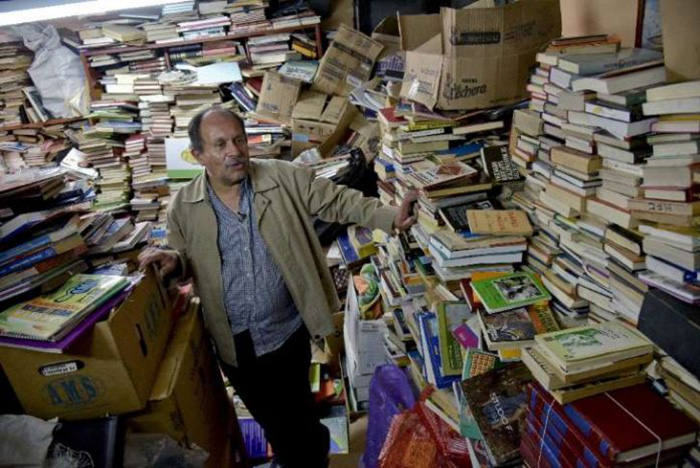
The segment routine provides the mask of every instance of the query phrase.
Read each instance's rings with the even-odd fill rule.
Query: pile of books
[[[643,116],[641,109],[647,88],[665,81],[665,72],[657,52],[638,49],[607,51],[611,38],[601,37],[601,42],[591,44],[584,40],[569,39],[568,44],[538,55],[539,67],[533,75],[529,88],[532,98],[529,111],[517,111],[510,151],[529,166],[525,192],[516,197],[516,203],[531,213],[539,232],[529,252],[528,264],[545,275],[545,284],[555,297],[555,310],[572,324],[587,316],[596,322],[620,317],[632,324],[636,323],[647,287],[636,275],[646,266],[637,219],[632,216],[632,203],[641,195],[642,167],[650,152],[645,138],[656,119]],[[572,46],[577,53],[568,53]]]
[[[46,169],[29,169],[14,175],[7,175],[0,185],[0,204],[3,216],[0,231],[0,304],[5,304],[13,298],[36,292],[47,291],[60,285],[73,273],[84,271],[88,267],[80,257],[88,249],[80,234],[77,214],[90,209],[94,193],[88,185],[79,181],[67,182],[65,177],[66,171],[61,168]]]
[[[695,81],[652,88],[646,91],[646,102],[641,106],[645,116],[660,119],[651,126],[654,133],[646,139],[653,150],[643,169],[643,196],[630,201],[631,215],[642,223],[651,222],[655,225],[641,224],[640,231],[644,234],[643,247],[646,254],[646,271],[639,274],[639,278],[648,285],[661,289],[681,300],[693,304],[700,304],[700,291],[697,274],[700,270],[699,231],[697,227],[700,204],[698,200],[700,177],[700,92],[700,81]]]
[[[28,121],[29,115],[22,116],[25,108],[25,100],[28,96],[22,90],[31,83],[27,70],[31,64],[33,57],[28,49],[18,43],[8,43],[0,47],[0,99],[2,103],[0,107],[0,126],[24,123]],[[34,109],[30,105],[28,109]]]
[[[644,367],[652,361],[653,343],[636,330],[616,321],[612,321],[593,325],[536,335],[534,346],[523,350],[523,361],[536,379],[561,405],[602,393],[643,383],[648,378]]]
[[[527,410],[520,450],[528,466],[572,466],[593,464],[597,466],[673,466],[680,462],[684,454],[696,443],[697,425],[646,384],[641,384],[608,392],[563,405],[554,400],[550,394],[537,384],[530,384],[527,394]]]
[[[231,25],[231,34],[242,34],[259,31],[261,29],[266,29],[270,27],[270,24],[266,17],[265,10],[269,5],[268,0],[235,0],[227,5],[224,11],[229,14]]]
[[[230,18],[224,15],[219,15],[191,21],[187,21],[178,23],[177,31],[182,35],[183,40],[188,40],[226,36],[226,29],[230,23]]]
[[[289,60],[297,60],[301,58],[299,54],[290,50],[289,42],[291,35],[288,33],[274,34],[264,36],[252,37],[246,42],[253,69],[259,69],[274,68],[279,66]]]
[[[59,353],[98,321],[106,316],[114,307],[125,299],[132,284],[126,276],[76,274],[66,281],[64,285],[53,293],[37,297],[10,307],[0,312],[0,346],[7,346]]]

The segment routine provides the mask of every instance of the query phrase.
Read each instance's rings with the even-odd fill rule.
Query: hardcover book
[[[576,367],[585,365],[587,362],[592,364],[596,361],[604,358],[608,359],[612,356],[627,358],[647,354],[653,352],[653,344],[638,332],[618,322],[606,322],[598,324],[570,329],[539,335],[535,339],[546,357],[556,363],[566,371],[572,370]]]
[[[467,396],[468,407],[486,443],[492,459],[499,465],[519,457],[520,435],[527,406],[527,384],[532,381],[532,376],[522,363],[512,363],[502,368],[493,370],[471,378],[461,383],[462,393]]]
[[[478,281],[472,281],[471,286],[488,313],[491,314],[533,304],[551,299],[551,295],[546,290],[541,282],[535,275],[525,272],[519,272],[500,277]]]

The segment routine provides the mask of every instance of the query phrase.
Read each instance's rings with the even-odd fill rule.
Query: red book
[[[541,388],[537,392],[539,397],[544,399],[548,404],[561,407],[569,423],[584,435],[590,446],[596,448],[599,453],[611,461],[622,462],[650,456],[656,456],[659,445],[657,437],[662,440],[661,449],[665,451],[692,444],[696,438],[698,429],[695,423],[645,384],[631,387],[601,394],[573,402],[562,407],[555,402],[550,394]]]

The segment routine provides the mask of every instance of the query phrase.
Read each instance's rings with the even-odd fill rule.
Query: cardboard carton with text
[[[63,355],[13,348],[0,348],[0,362],[27,414],[44,419],[59,417],[72,420],[99,417],[109,414],[121,414],[139,410],[145,406],[151,393],[158,368],[172,328],[172,318],[168,299],[154,272],[149,272],[124,302],[66,350]]]

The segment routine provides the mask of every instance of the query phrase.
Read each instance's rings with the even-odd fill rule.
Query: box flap
[[[401,88],[400,96],[420,103],[432,109],[435,105],[438,99],[441,77],[443,56],[439,52],[441,48],[442,39],[442,35],[438,34],[418,48],[418,50],[407,52],[406,57],[405,73]],[[438,50],[438,54],[433,52]]]
[[[597,34],[613,34],[619,36],[622,41],[622,47],[634,47],[636,41],[638,24],[641,24],[638,17],[643,14],[639,7],[641,2],[637,0],[561,0],[560,6],[562,26],[562,36],[566,37],[581,36]]]
[[[347,99],[339,96],[333,96],[327,106],[321,117],[320,121],[330,123],[337,124],[341,121],[344,115],[347,110],[349,103]]]
[[[301,89],[301,82],[297,80],[286,77],[274,71],[269,71],[265,73],[260,96],[255,113],[261,117],[270,119],[278,122],[287,124],[291,122],[292,113]]]
[[[662,0],[660,5],[663,30],[663,41],[665,62],[670,81],[683,81],[700,79],[700,36],[697,31],[700,20],[700,3],[696,0]]]
[[[313,91],[307,90],[302,92],[302,93],[294,108],[292,115],[292,119],[297,119],[320,120],[324,109],[327,98],[327,94]]]
[[[401,44],[401,49],[405,51],[410,51],[417,48],[438,34],[442,34],[441,14],[424,14],[422,15],[398,15],[398,22]]]
[[[495,54],[504,55],[521,55],[526,51],[535,48],[539,49],[561,33],[561,19],[557,9],[560,0],[527,0],[492,8],[478,8],[474,7],[463,9],[441,8],[443,35],[443,49],[446,56],[463,57],[491,57]]]

